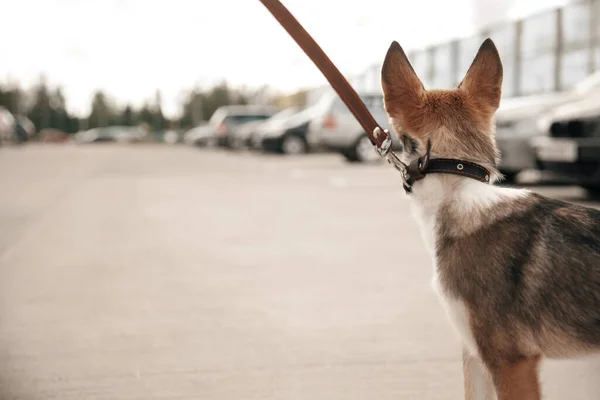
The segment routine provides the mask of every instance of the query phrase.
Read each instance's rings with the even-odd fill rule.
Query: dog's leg
[[[463,372],[464,380],[465,400],[495,400],[496,398],[493,381],[491,376],[488,370],[480,359],[472,355],[465,349],[463,349]]]
[[[541,400],[541,394],[538,373],[539,357],[531,357],[529,358],[524,358],[518,361],[509,363],[503,363],[492,369],[493,380],[498,394],[498,400]]]

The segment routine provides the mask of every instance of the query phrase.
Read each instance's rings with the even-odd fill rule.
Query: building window
[[[519,82],[520,94],[524,95],[552,91],[555,89],[555,57],[557,50],[557,24],[556,11],[552,11],[537,15],[523,21],[522,25],[520,79]]]
[[[552,11],[537,15],[523,21],[522,26],[521,49],[523,59],[530,59],[534,58],[538,55],[556,51],[557,45],[557,26],[556,11]]]
[[[437,89],[449,89],[453,87],[455,82],[452,63],[452,44],[448,43],[434,48],[432,52],[433,58],[433,65],[432,88]]]
[[[554,91],[554,70],[555,62],[554,53],[547,53],[527,60],[522,60],[520,76],[520,90],[522,95],[525,95],[551,91]]]
[[[565,48],[574,46],[575,47],[582,47],[588,44],[590,37],[591,11],[588,3],[580,3],[566,6],[562,11],[563,41]]]
[[[414,52],[409,55],[409,60],[413,68],[423,84],[428,89],[430,85],[429,78],[429,55],[427,50],[420,50]]]
[[[456,80],[458,82],[462,81],[462,80],[472,63],[476,55],[478,50],[482,43],[482,38],[479,36],[475,36],[466,38],[459,41],[457,46],[458,54],[458,68]]]
[[[588,72],[589,50],[587,49],[575,50],[563,53],[562,57],[561,74],[561,83],[562,89],[567,89],[588,76]]]
[[[515,76],[514,72],[515,70],[515,52],[516,30],[516,24],[512,23],[491,30],[489,36],[494,42],[498,50],[503,66],[503,86],[502,93],[503,97],[511,97],[515,95],[515,86],[514,82]]]

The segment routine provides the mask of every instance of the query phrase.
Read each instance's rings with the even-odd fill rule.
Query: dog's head
[[[500,160],[494,137],[495,131],[494,115],[500,102],[503,73],[502,64],[497,50],[491,39],[485,39],[464,78],[455,90],[426,90],[416,74],[402,48],[397,42],[393,42],[388,51],[382,69],[382,83],[386,112],[403,146],[398,156],[407,164],[420,156],[425,152],[427,140],[431,140],[433,155],[437,157],[448,157],[483,163],[495,172],[495,166]]]

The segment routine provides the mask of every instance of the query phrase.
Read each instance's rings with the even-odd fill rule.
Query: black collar
[[[404,188],[407,193],[411,193],[414,182],[421,180],[428,174],[432,174],[436,173],[457,175],[477,180],[484,183],[489,183],[490,179],[490,172],[482,166],[468,161],[446,158],[430,159],[430,154],[431,144],[428,140],[427,152],[423,156],[410,163],[404,172],[403,183]]]

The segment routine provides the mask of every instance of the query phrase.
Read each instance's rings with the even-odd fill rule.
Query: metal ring
[[[378,138],[380,134],[385,134],[385,138],[380,147],[375,144],[375,149],[378,154],[382,157],[386,157],[389,153],[392,145],[391,137],[387,129],[382,131],[378,126],[373,131],[373,137]]]
[[[464,168],[463,164],[458,164],[457,167],[458,170],[463,170]]]

